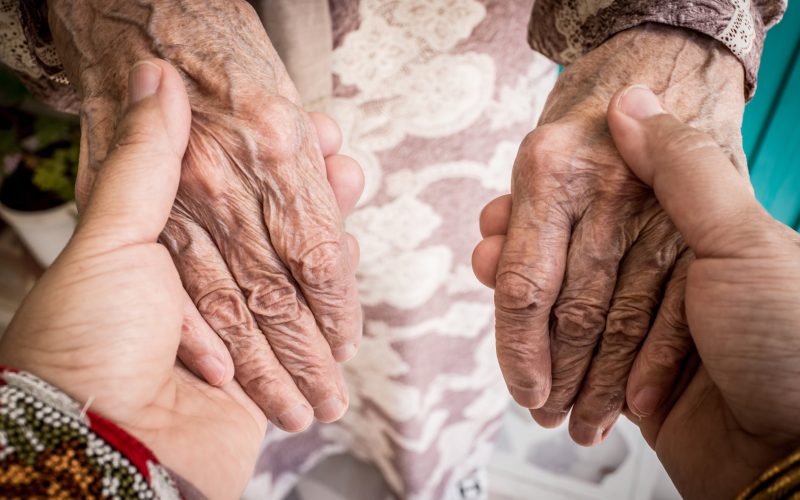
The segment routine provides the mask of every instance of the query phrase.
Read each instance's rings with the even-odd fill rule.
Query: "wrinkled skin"
[[[770,467],[800,447],[800,392],[797,381],[800,370],[800,235],[770,217],[756,200],[750,187],[711,137],[681,123],[677,118],[659,111],[655,96],[647,91],[629,89],[612,98],[607,120],[619,150],[637,176],[649,185],[697,257],[689,266],[685,287],[686,319],[702,363],[698,370],[684,372],[686,379],[661,409],[645,419],[633,417],[684,498],[733,498]]]
[[[349,401],[338,364],[354,356],[361,334],[361,314],[350,255],[358,252],[354,240],[345,233],[336,200],[327,181],[318,136],[254,11],[240,0],[78,1],[50,0],[50,23],[59,53],[72,82],[79,86],[83,98],[82,125],[85,139],[77,189],[78,205],[86,205],[97,170],[107,153],[120,111],[124,108],[127,71],[134,61],[155,55],[173,63],[185,80],[192,109],[192,126],[175,207],[160,239],[171,253],[187,292],[203,317],[224,342],[201,335],[202,325],[186,325],[180,358],[212,383],[224,383],[231,375],[231,357],[237,380],[273,423],[288,431],[300,431],[315,418],[327,422],[341,418]],[[334,159],[352,172],[359,168],[347,157]],[[153,165],[153,183],[159,182],[158,164]]]
[[[547,102],[538,127],[523,141],[514,167],[511,195],[492,201],[480,216],[483,239],[472,258],[476,276],[495,291],[498,359],[511,394],[518,403],[530,409],[535,421],[549,428],[561,424],[571,409],[570,433],[577,443],[590,446],[603,440],[626,405],[626,389],[635,401],[627,402],[640,416],[652,413],[668,395],[692,347],[682,308],[687,266],[693,257],[647,187],[630,173],[609,136],[605,120],[605,110],[613,91],[628,84],[646,83],[660,95],[666,106],[684,120],[711,134],[746,176],[739,129],[744,105],[743,70],[733,55],[722,44],[688,31],[656,25],[644,25],[618,34],[571,65],[562,73]]]

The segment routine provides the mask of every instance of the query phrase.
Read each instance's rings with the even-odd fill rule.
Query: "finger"
[[[590,209],[576,225],[570,245],[564,281],[557,301],[553,308],[551,332],[552,388],[548,399],[541,409],[530,412],[538,424],[548,428],[555,427],[563,421],[574,402],[590,364],[594,350],[605,326],[607,312],[614,292],[619,265],[627,248],[631,229],[619,221],[628,221],[635,215],[612,212],[594,211]],[[599,200],[595,206],[609,206]]]
[[[508,224],[511,213],[512,203],[511,195],[509,194],[496,198],[487,204],[483,209],[480,215],[480,229],[482,237],[498,235],[506,235],[508,228]]]
[[[221,386],[231,381],[234,375],[234,366],[229,352],[220,338],[201,316],[196,307],[188,295],[185,294],[185,302],[181,335],[181,339],[178,351],[178,357],[188,369],[212,385]]]
[[[263,222],[260,227],[266,226],[272,247],[297,284],[336,360],[342,362],[354,357],[361,338],[362,322],[354,271],[351,267],[341,214],[332,190],[326,178],[315,174],[316,145],[296,137],[285,139],[293,147],[265,150],[264,165],[271,165],[271,176],[263,178]],[[302,124],[306,120],[304,116],[298,116],[293,119]],[[301,137],[307,137],[308,133],[300,129]],[[300,112],[283,109],[278,113]]]
[[[327,157],[338,153],[341,148],[342,142],[342,136],[340,128],[334,119],[326,114],[318,112],[310,112],[309,116],[315,128],[319,142],[321,151],[324,157]]]
[[[182,277],[187,292],[193,299],[197,309],[225,344],[231,355],[235,368],[235,376],[246,392],[262,410],[267,418],[281,429],[290,432],[298,432],[308,427],[313,420],[313,410],[288,373],[278,360],[248,309],[246,300],[227,268],[216,247],[205,231],[194,223],[180,216],[173,216],[163,232],[162,241],[169,250]],[[198,363],[181,358],[184,362],[194,366]]]
[[[634,362],[627,385],[626,396],[630,410],[639,417],[646,417],[655,413],[670,394],[681,372],[681,368],[694,346],[685,316],[684,301],[686,279],[688,268],[694,257],[692,251],[686,251],[678,260],[666,289],[654,322]]]
[[[330,346],[318,328],[318,324],[285,267],[272,248],[260,221],[256,199],[249,204],[243,202],[243,196],[234,196],[238,205],[226,204],[227,208],[218,210],[214,220],[208,222],[208,231],[235,281],[236,287],[244,293],[247,308],[251,313],[256,325],[265,337],[276,358],[289,374],[297,387],[311,406],[317,419],[324,422],[337,421],[344,413],[349,402],[341,372],[332,354]]]
[[[674,385],[661,405],[651,415],[644,417],[637,416],[627,407],[624,413],[629,419],[640,428],[643,437],[650,447],[655,449],[659,431],[676,403],[683,395],[695,378],[696,374],[703,373],[703,377],[707,376],[701,366],[701,360],[696,350],[692,347],[682,363]]]
[[[746,181],[712,138],[682,123],[674,116],[663,111],[657,98],[650,90],[642,86],[633,86],[618,92],[611,101],[608,111],[608,123],[615,143],[625,161],[641,180],[653,187],[656,196],[689,245],[699,257],[748,251],[754,230],[759,228],[764,213],[755,199]]]
[[[347,246],[350,257],[350,263],[352,268],[355,269],[358,267],[360,259],[360,248],[357,240],[351,233],[346,233],[345,237],[347,242]]]
[[[490,288],[494,289],[496,284],[496,276],[500,257],[505,241],[505,236],[499,235],[494,236],[488,236],[478,243],[472,254],[472,265],[474,274],[481,283]]]
[[[350,157],[342,155],[335,154],[326,157],[325,160],[327,178],[333,192],[342,217],[345,217],[350,214],[358,201],[363,191],[364,185],[364,177],[363,172],[357,162]]]
[[[600,343],[570,416],[570,434],[577,443],[586,446],[595,445],[605,438],[625,405],[625,389],[632,364],[643,340],[648,331],[660,297],[662,288],[683,244],[682,240],[663,212],[659,211],[658,215],[648,224],[622,262],[620,272]]]
[[[125,244],[156,241],[168,218],[180,177],[181,161],[188,139],[191,112],[182,80],[176,70],[166,62],[154,59],[137,63],[131,70],[129,80],[129,106],[118,127],[114,148],[108,156],[98,175],[95,186],[79,228],[81,234],[99,239],[95,252]]]
[[[547,135],[534,132],[523,143],[515,165],[513,194],[514,198],[507,236],[498,267],[495,292],[497,359],[514,400],[525,408],[539,408],[545,401],[550,391],[549,316],[561,285],[571,225],[570,216],[561,208],[567,204],[563,190],[553,187],[554,180],[537,174],[551,159]]]

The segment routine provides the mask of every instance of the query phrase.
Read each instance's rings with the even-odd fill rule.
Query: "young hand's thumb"
[[[156,241],[168,218],[179,183],[182,159],[187,145],[191,121],[191,111],[183,82],[177,71],[167,62],[155,59],[137,62],[130,70],[128,85],[128,107],[118,126],[115,139],[101,168],[75,238],[91,238],[94,245],[104,246],[106,251],[123,245]]]
[[[741,236],[760,227],[765,213],[754,197],[748,183],[738,172],[728,157],[711,137],[683,123],[679,119],[663,110],[657,97],[646,87],[635,85],[619,91],[611,100],[608,111],[608,124],[614,141],[625,162],[640,179],[653,188],[656,197],[686,241],[699,257],[714,256],[738,252],[742,247],[739,243],[752,240]]]

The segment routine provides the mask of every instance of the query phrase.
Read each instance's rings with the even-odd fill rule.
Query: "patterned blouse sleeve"
[[[47,21],[47,9],[45,0],[0,0],[0,62],[12,70],[25,84],[34,96],[61,111],[74,112],[78,110],[80,101],[74,88],[70,86],[55,48]]]
[[[109,421],[81,406],[64,393],[31,374],[0,367],[0,498],[124,498],[176,500],[182,496],[169,472],[157,461],[152,452],[135,438]]]
[[[755,91],[758,69],[766,31],[780,20],[787,6],[787,0],[543,0],[536,0],[533,8],[528,37],[531,47],[563,65],[568,65],[584,53],[598,46],[616,33],[647,22],[652,22],[692,29],[712,37],[726,45],[741,61],[745,69],[747,98],[751,98]]]

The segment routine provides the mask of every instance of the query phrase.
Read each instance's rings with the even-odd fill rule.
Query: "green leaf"
[[[60,148],[55,151],[52,157],[42,159],[37,165],[34,171],[33,182],[40,190],[52,193],[65,201],[69,201],[74,199],[75,180],[77,174],[78,158],[78,145],[75,143],[66,148]]]

